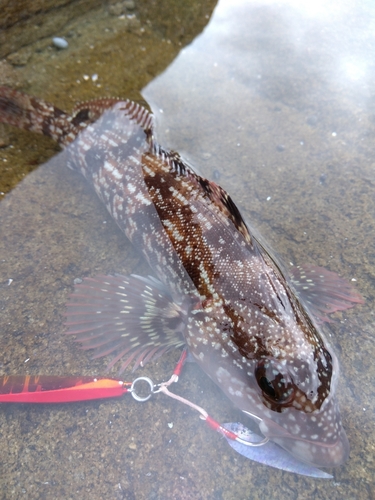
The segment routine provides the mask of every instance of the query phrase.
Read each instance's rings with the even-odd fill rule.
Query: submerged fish
[[[67,147],[69,168],[80,171],[91,184],[123,232],[144,255],[157,277],[100,276],[86,279],[76,287],[67,308],[68,334],[74,334],[85,349],[95,349],[94,357],[113,355],[110,367],[121,360],[121,371],[131,363],[137,368],[171,348],[186,345],[196,361],[236,406],[256,419],[263,434],[301,460],[317,466],[338,466],[348,459],[349,445],[342,423],[335,394],[338,376],[337,359],[312,316],[311,310],[324,318],[327,313],[349,307],[362,300],[350,285],[333,273],[319,268],[294,268],[293,280],[287,280],[271,256],[251,233],[230,196],[216,184],[201,177],[175,153],[164,150],[154,139],[152,116],[146,109],[128,100],[103,99],[77,105],[71,116],[39,99],[2,87],[0,91],[0,121],[48,135]],[[306,300],[304,306],[294,290],[300,291]]]

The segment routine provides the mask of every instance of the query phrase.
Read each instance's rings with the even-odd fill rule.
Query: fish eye
[[[284,404],[290,401],[294,394],[294,385],[289,374],[284,366],[274,360],[264,360],[264,361],[259,362],[255,371],[255,375],[258,385],[266,399],[272,402],[280,404]]]

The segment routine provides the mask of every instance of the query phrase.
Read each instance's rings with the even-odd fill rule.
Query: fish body
[[[300,459],[316,466],[338,466],[348,459],[349,445],[342,423],[335,394],[339,370],[337,359],[316,323],[293,291],[290,281],[285,278],[275,261],[251,233],[230,196],[216,184],[201,177],[175,153],[164,150],[155,140],[151,113],[132,101],[100,100],[81,104],[69,115],[39,100],[5,88],[0,88],[0,121],[50,135],[68,149],[68,167],[83,173],[123,232],[148,261],[156,277],[121,276],[88,278],[77,288],[68,305],[68,333],[74,333],[85,349],[95,348],[95,356],[114,355],[110,367],[127,356],[123,369],[133,360],[137,367],[173,347],[185,344],[199,365],[238,408],[260,420],[260,432]],[[324,271],[320,278],[333,289],[342,288],[332,310],[343,309],[361,301],[360,296]]]

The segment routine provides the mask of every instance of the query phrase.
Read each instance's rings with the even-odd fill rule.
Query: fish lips
[[[259,428],[262,434],[289,452],[295,457],[304,462],[319,467],[336,467],[341,465],[346,462],[349,456],[350,446],[345,431],[342,426],[340,420],[337,424],[339,429],[337,432],[337,439],[334,441],[327,440],[324,435],[318,437],[305,435],[303,431],[298,434],[292,434],[271,419],[265,418],[259,424]]]

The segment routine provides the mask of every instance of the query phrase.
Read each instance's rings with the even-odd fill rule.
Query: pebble
[[[53,37],[52,40],[54,46],[59,49],[65,49],[67,48],[69,44],[68,43],[64,38],[58,37]]]

